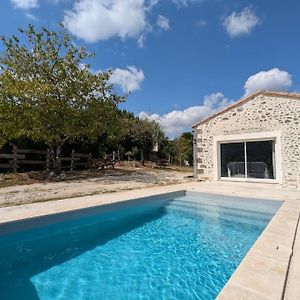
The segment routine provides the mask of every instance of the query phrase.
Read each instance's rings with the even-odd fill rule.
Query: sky
[[[17,33],[18,27],[25,27],[30,23],[37,27],[44,26],[53,30],[58,30],[58,24],[62,22],[70,33],[76,45],[85,45],[87,49],[96,53],[96,57],[89,61],[93,70],[113,69],[113,74],[110,80],[115,86],[116,91],[122,95],[130,93],[126,101],[119,106],[128,110],[143,118],[155,119],[171,139],[184,131],[190,131],[193,124],[239,99],[262,89],[295,92],[300,92],[300,0],[258,0],[254,1],[234,0],[45,0],[0,0],[0,35],[10,36]]]

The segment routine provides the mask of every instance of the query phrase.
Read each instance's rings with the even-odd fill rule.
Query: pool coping
[[[0,237],[4,235],[16,232],[49,225],[55,223],[76,220],[80,219],[82,217],[88,217],[97,215],[110,213],[116,210],[121,210],[124,208],[130,208],[139,206],[144,204],[151,203],[155,204],[157,201],[161,202],[161,200],[169,201],[170,199],[181,197],[186,195],[186,190],[177,190],[179,191],[174,191],[162,193],[155,195],[145,195],[141,197],[127,199],[123,199],[119,201],[115,201],[77,208],[67,210],[57,211],[49,214],[32,216],[26,217],[21,219],[17,219],[5,222],[0,222]]]
[[[218,300],[251,299],[284,299],[285,290],[286,286],[288,273],[291,260],[293,253],[293,246],[299,220],[300,206],[300,202],[296,200],[294,201],[290,200],[284,202],[276,214],[268,224],[265,229],[248,252],[229,280],[221,291],[217,298]]]
[[[284,197],[280,194],[274,192],[272,197],[266,199],[264,192],[249,196],[249,191],[246,193],[239,192],[229,193],[225,190],[213,191],[198,183],[187,183],[170,186],[164,186],[112,193],[73,198],[46,202],[34,203],[11,207],[6,207],[0,208],[0,230],[15,226],[31,220],[43,218],[49,216],[61,215],[63,213],[70,213],[87,209],[92,209],[115,203],[123,202],[177,192],[184,191],[204,192],[215,194],[219,194],[250,198],[270,200],[284,200],[282,205],[260,236],[256,241],[219,294],[217,300],[236,299],[283,299],[287,282],[289,268],[293,252],[293,246],[295,239],[300,212],[300,202],[298,197]]]
[[[105,205],[145,198],[146,197],[150,197],[163,195],[171,193],[185,191],[186,189],[178,186],[170,186],[154,188],[150,188],[139,190],[133,190],[120,192],[100,194],[88,196],[78,197],[44,202],[40,202],[8,207],[4,207],[0,208],[0,231],[4,224],[12,224],[20,221],[31,220],[31,219],[45,217],[58,214],[79,211],[85,209],[90,209],[99,207]]]

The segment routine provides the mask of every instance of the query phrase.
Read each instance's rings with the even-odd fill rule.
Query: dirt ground
[[[117,166],[115,170],[111,169],[103,171],[81,171],[67,172],[59,181],[48,178],[48,174],[41,172],[20,173],[12,174],[0,174],[0,207],[18,205],[36,202],[90,195],[126,190],[139,189],[153,186],[174,184],[192,181],[192,168],[167,168],[159,169],[150,167],[132,166],[125,166]]]

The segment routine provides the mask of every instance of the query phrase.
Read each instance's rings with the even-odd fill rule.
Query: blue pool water
[[[14,233],[0,237],[0,299],[6,299],[132,299],[214,299],[220,291],[252,245],[280,206],[280,202],[228,197],[204,194],[189,193],[184,197],[160,199],[152,198],[139,203],[78,219],[48,225]]]

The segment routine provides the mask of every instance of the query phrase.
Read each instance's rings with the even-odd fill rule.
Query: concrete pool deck
[[[149,188],[105,194],[88,196],[28,204],[17,206],[0,208],[0,233],[3,228],[25,220],[31,220],[37,217],[48,216],[80,209],[97,207],[105,204],[118,202],[166,193],[185,190],[234,196],[276,200],[285,200],[283,204],[236,270],[219,295],[217,299],[300,299],[300,230],[298,225],[300,212],[300,191],[284,190],[278,185],[272,184],[265,184],[233,182],[209,182],[205,183],[193,182],[176,185]]]

